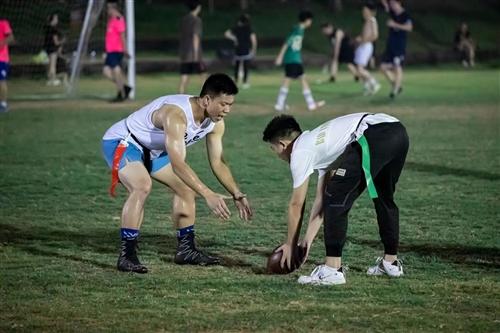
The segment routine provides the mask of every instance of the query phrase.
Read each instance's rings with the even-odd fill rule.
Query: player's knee
[[[152,182],[150,178],[143,179],[145,180],[139,182],[133,186],[132,192],[139,196],[141,198],[145,200],[151,191],[152,187]]]

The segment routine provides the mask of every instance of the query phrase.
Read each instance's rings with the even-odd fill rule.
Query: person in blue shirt
[[[403,68],[402,68],[405,58],[407,39],[407,33],[413,31],[413,24],[409,15],[403,6],[402,0],[382,0],[382,4],[390,16],[386,23],[389,29],[388,37],[385,52],[382,59],[381,70],[393,86],[389,97],[393,99],[402,92]]]

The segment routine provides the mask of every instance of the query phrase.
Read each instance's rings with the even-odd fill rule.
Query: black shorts
[[[405,57],[405,52],[400,50],[394,50],[390,48],[386,48],[381,61],[384,64],[390,64],[396,67],[402,67],[404,63]]]
[[[289,78],[295,79],[300,77],[304,74],[304,70],[302,64],[296,63],[291,63],[289,64],[285,64],[285,75],[288,79]]]
[[[199,74],[205,72],[205,68],[204,67],[200,62],[182,62],[180,66],[180,74],[186,75],[187,74]]]
[[[352,47],[346,48],[347,47],[342,47],[340,50],[338,58],[338,63],[343,63],[345,64],[354,63],[354,50]]]
[[[116,66],[121,66],[122,61],[123,57],[123,52],[109,52],[111,53],[106,53],[105,64],[105,66],[109,66],[111,68],[118,67]]]

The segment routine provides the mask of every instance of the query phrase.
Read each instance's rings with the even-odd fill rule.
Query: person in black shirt
[[[44,49],[48,56],[49,61],[48,66],[48,80],[47,85],[52,86],[56,86],[61,84],[61,80],[57,77],[61,77],[65,82],[67,76],[65,72],[65,66],[61,66],[64,62],[62,56],[62,49],[65,39],[60,31],[58,27],[59,17],[57,13],[51,13],[48,18],[48,23],[45,29]],[[61,74],[57,74],[58,67],[63,70]]]
[[[475,64],[475,43],[471,37],[469,29],[467,23],[462,22],[455,34],[454,43],[455,49],[460,52],[461,61],[464,67],[473,67]]]
[[[229,29],[224,33],[225,37],[233,41],[235,46],[235,52],[234,61],[235,65],[234,70],[235,81],[239,83],[239,73],[243,71],[243,88],[245,89],[250,87],[248,83],[248,72],[250,60],[255,56],[257,47],[257,38],[251,27],[249,14],[244,14],[239,17],[236,26],[231,29]]]
[[[402,66],[404,62],[406,50],[407,33],[413,31],[413,26],[411,18],[402,6],[402,0],[382,0],[382,3],[386,11],[390,14],[390,19],[386,21],[389,31],[385,52],[382,59],[381,69],[392,85],[392,89],[390,95],[392,99],[402,92],[402,87],[403,71]]]
[[[354,48],[350,36],[341,29],[333,26],[331,23],[325,23],[321,25],[322,32],[329,40],[331,48],[329,67],[330,75],[330,82],[335,82],[338,70],[339,63],[345,63],[350,71],[354,76],[357,81],[357,72],[354,63]]]

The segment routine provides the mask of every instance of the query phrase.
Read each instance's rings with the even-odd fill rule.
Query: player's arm
[[[305,201],[307,193],[309,178],[307,178],[302,185],[294,189],[288,205],[288,213],[287,218],[288,229],[286,242],[279,248],[275,251],[283,251],[281,262],[283,268],[286,262],[287,267],[291,268],[292,250],[295,245],[299,233],[304,212]]]
[[[330,173],[327,173],[319,178],[317,184],[315,198],[312,206],[309,218],[308,226],[303,240],[301,243],[302,247],[306,248],[306,254],[304,258],[304,262],[306,260],[310,250],[310,248],[323,222],[324,217],[323,210],[323,196],[325,188],[326,183],[326,179],[330,179]]]
[[[250,36],[252,46],[251,50],[251,54],[255,56],[256,54],[258,42],[257,43],[257,38],[255,33],[252,33]]]
[[[387,26],[389,27],[404,31],[411,32],[413,29],[413,25],[411,20],[407,20],[407,22],[403,24],[400,24],[391,19],[389,21],[388,19]]]
[[[13,33],[10,33],[4,40],[0,42],[0,47],[3,47],[5,45],[9,45],[13,43],[14,41],[14,37]]]
[[[184,136],[186,131],[187,123],[185,116],[181,109],[176,106],[166,105],[155,112],[154,123],[160,123],[165,133],[165,145],[173,171],[182,181],[194,191],[205,198],[210,209],[219,217],[225,219],[229,219],[230,213],[224,201],[224,197],[214,192],[207,187],[185,161],[186,153],[186,148],[184,140]]]
[[[275,65],[280,66],[282,64],[284,55],[288,47],[288,42],[285,42],[282,46],[278,55],[275,60]]]
[[[235,43],[233,44],[237,44],[237,39],[233,33],[232,33],[230,29],[226,30],[224,34],[225,38],[229,39]]]
[[[245,194],[241,192],[233,177],[231,172],[223,156],[223,147],[222,140],[225,129],[224,121],[219,121],[215,126],[213,131],[207,135],[206,140],[207,152],[210,165],[214,174],[220,183],[232,196],[239,211],[239,217],[246,221],[252,218],[253,213]]]
[[[342,41],[344,37],[344,33],[341,29],[337,29],[335,39],[336,37],[336,41],[333,54],[332,62],[330,67],[331,73],[330,73],[332,77],[336,77],[338,70],[338,62],[340,51]]]
[[[387,0],[381,0],[381,2],[383,6],[385,11],[387,12],[391,11],[390,10]]]
[[[126,38],[126,34],[125,32],[121,32],[120,35],[121,41],[124,48],[124,55],[129,56],[129,55],[127,47]]]

